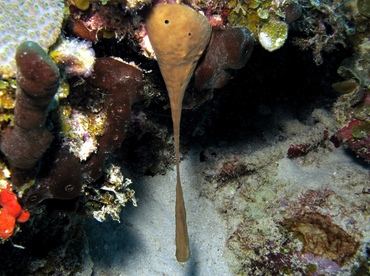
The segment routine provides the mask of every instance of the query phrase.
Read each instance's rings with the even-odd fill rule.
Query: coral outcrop
[[[287,3],[278,1],[252,1],[246,2],[244,1],[234,0],[227,3],[227,7],[229,8],[230,12],[228,19],[231,24],[237,26],[243,26],[251,30],[258,41],[267,51],[274,51],[282,47],[287,39],[288,31],[288,25],[284,20],[287,16],[289,21],[293,21],[300,16],[298,4],[288,0]],[[295,16],[288,16],[293,13],[290,11],[298,11]],[[291,10],[286,8],[291,5]],[[293,7],[293,5],[298,6],[298,7]]]
[[[140,100],[143,92],[142,71],[135,66],[128,64],[116,59],[110,58],[98,58],[95,64],[94,73],[88,80],[90,84],[107,90],[102,111],[106,117],[106,125],[103,133],[98,139],[98,148],[86,161],[81,163],[79,159],[74,153],[69,151],[67,146],[65,145],[60,148],[56,147],[46,158],[45,165],[41,168],[36,180],[36,184],[27,190],[23,197],[26,206],[34,206],[39,203],[48,198],[63,199],[72,199],[81,194],[81,190],[83,179],[91,183],[95,181],[103,175],[105,162],[112,152],[120,146],[125,136],[131,116],[131,105]]]

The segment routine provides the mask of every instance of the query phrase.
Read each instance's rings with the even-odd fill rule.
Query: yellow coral
[[[81,10],[87,10],[89,8],[90,4],[90,0],[74,0],[74,2],[77,8]]]

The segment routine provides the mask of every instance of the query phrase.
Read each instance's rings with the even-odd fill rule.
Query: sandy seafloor
[[[257,173],[265,176],[242,176],[237,180],[243,187],[243,181],[249,185],[250,196],[246,197],[243,188],[233,186],[214,189],[215,181],[206,181],[207,171],[216,172],[214,159],[203,162],[198,161],[201,148],[194,148],[184,155],[181,164],[181,172],[186,205],[191,248],[191,259],[185,264],[180,264],[175,260],[174,230],[175,172],[170,170],[165,176],[145,177],[133,180],[139,207],[127,206],[121,214],[121,224],[111,221],[102,223],[92,220],[87,220],[86,229],[89,246],[88,256],[83,275],[235,275],[241,268],[241,252],[238,245],[228,240],[237,228],[243,225],[251,239],[247,243],[263,248],[267,239],[271,247],[279,243],[280,236],[270,237],[276,234],[276,222],[289,215],[289,211],[281,212],[286,207],[290,209],[307,190],[332,190],[334,195],[330,196],[327,204],[312,209],[333,217],[333,222],[355,237],[361,244],[357,254],[360,258],[369,239],[370,227],[369,214],[358,210],[358,206],[368,203],[369,194],[362,194],[362,188],[366,189],[370,187],[369,176],[369,165],[361,161],[341,147],[313,151],[306,156],[293,159],[287,158],[285,152],[278,150],[273,144],[258,150],[250,150],[250,144],[226,147],[222,151],[241,155],[242,147],[248,148],[249,155],[242,155],[247,167],[256,165],[256,160],[266,164]],[[323,275],[351,275],[352,267],[358,265],[355,256],[341,270]],[[269,275],[253,273],[244,268],[244,275]],[[240,224],[247,218],[251,221],[251,225]],[[274,147],[276,153],[265,154]],[[257,257],[252,255],[246,258],[250,260]],[[262,234],[252,230],[257,228]],[[284,143],[289,146],[290,139]]]
[[[138,201],[138,207],[126,207],[121,215],[121,224],[114,222],[100,223],[96,221],[89,221],[86,228],[89,244],[90,254],[93,264],[94,275],[232,275],[230,267],[230,258],[226,250],[227,233],[225,223],[212,202],[200,196],[201,182],[199,178],[201,174],[200,169],[197,163],[195,154],[191,152],[181,163],[183,187],[186,203],[188,227],[191,250],[191,258],[186,264],[177,263],[175,256],[174,234],[175,228],[174,212],[176,175],[174,170],[168,172],[164,176],[146,177],[134,180],[136,193]]]

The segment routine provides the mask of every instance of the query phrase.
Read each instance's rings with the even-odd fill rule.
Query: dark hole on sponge
[[[37,196],[35,195],[34,195],[30,197],[29,200],[29,201],[34,202],[37,200]]]
[[[74,190],[74,186],[72,185],[68,185],[65,187],[65,191],[68,192],[72,192]]]
[[[191,33],[188,33],[188,36],[191,36]]]
[[[169,24],[169,20],[166,19],[164,22],[165,24]]]

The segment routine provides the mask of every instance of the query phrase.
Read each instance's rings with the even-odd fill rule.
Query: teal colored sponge
[[[62,23],[64,14],[64,4],[63,0],[13,0],[11,1],[0,1],[0,75],[2,79],[14,77],[16,70],[16,66],[14,57],[17,48],[19,44],[27,40],[36,42],[46,51],[57,39],[61,32]]]

